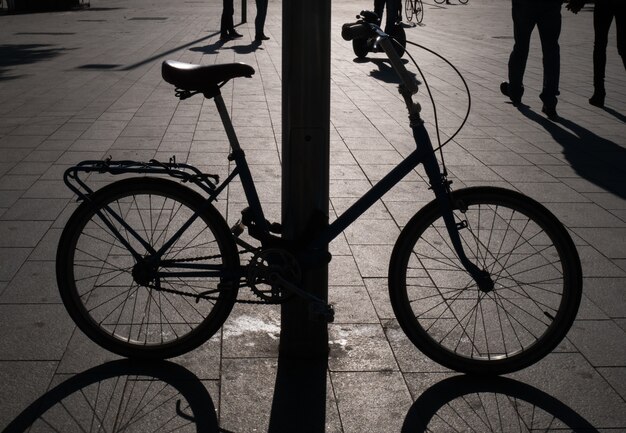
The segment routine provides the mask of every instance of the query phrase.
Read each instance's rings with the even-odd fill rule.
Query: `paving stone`
[[[25,262],[8,286],[5,292],[0,297],[0,303],[37,303],[44,304],[61,302],[58,291],[55,274],[55,262],[51,261],[29,261]]]
[[[388,276],[388,270],[389,260],[393,246],[391,245],[375,245],[377,246],[354,245],[352,247],[353,253],[361,275],[363,278],[384,277]]]
[[[49,222],[39,221],[3,221],[0,227],[0,247],[35,247],[45,233],[50,224]]]
[[[346,229],[346,237],[350,245],[394,245],[400,233],[400,231],[395,223],[389,219],[383,220],[372,220],[363,218],[356,221]]]
[[[399,369],[390,348],[386,341],[384,333],[380,324],[338,324],[329,326],[329,337],[330,349],[329,370],[334,371],[390,371]]]
[[[626,332],[610,320],[586,320],[575,322],[568,334],[568,338],[573,342],[576,347],[589,361],[592,365],[597,367],[610,366],[622,366],[626,355],[626,347],[623,343],[626,337]]]
[[[222,333],[223,357],[244,358],[276,357],[278,353],[278,346],[281,328],[280,313],[280,306],[237,304],[223,326]],[[259,299],[250,295],[251,299]]]
[[[626,258],[626,227],[608,229],[602,228],[595,228],[591,229],[583,228],[574,229],[575,232],[609,258]]]
[[[353,257],[351,256],[334,256],[329,265],[329,285],[338,286],[346,286],[361,285],[362,282],[360,274]]]
[[[597,428],[616,428],[624,425],[626,414],[626,403],[592,367],[580,354],[567,353],[554,353],[549,355],[537,364],[512,375],[511,377],[537,388],[555,398],[571,409]]]
[[[0,343],[0,360],[60,360],[62,356],[74,326],[62,305],[37,305],[5,304],[0,306],[0,327],[5,335]],[[24,341],[29,341],[28,345],[24,345]]]
[[[377,314],[380,319],[390,319],[395,317],[389,298],[388,279],[386,278],[365,278],[364,281],[366,288],[371,299]]]
[[[379,323],[379,320],[367,290],[361,286],[330,286],[328,295],[329,303],[333,305],[335,313],[334,323],[338,324],[351,323]]]
[[[626,290],[626,279],[622,278],[589,278],[584,280],[585,294],[610,317],[626,317],[626,298],[623,291]]]
[[[49,199],[20,199],[8,209],[6,213],[2,215],[2,219],[6,220],[27,221],[43,221],[47,220],[54,221],[59,215],[66,205],[65,200]]]
[[[268,430],[273,395],[277,369],[277,361],[270,359],[223,359],[222,370],[220,404],[220,426],[224,429],[230,431],[262,432]]]
[[[608,258],[595,248],[590,246],[585,246],[577,245],[577,248],[580,258],[584,277],[626,277],[626,274],[623,269],[616,265],[614,260]]]
[[[448,369],[431,360],[418,349],[406,336],[395,319],[384,322],[384,328],[386,337],[393,350],[394,354],[403,373],[420,372],[451,372]]]
[[[0,361],[0,379],[3,385],[0,389],[0,397],[3,403],[0,413],[0,425],[5,427],[12,421],[27,407],[41,395],[45,392],[55,372],[56,363],[51,361]]]
[[[411,405],[411,398],[401,375],[397,372],[338,372],[330,374],[336,391],[343,429],[344,433],[357,433],[373,431],[372,426],[384,426],[385,431],[395,432],[401,430],[403,420]]]
[[[604,378],[615,390],[622,398],[626,400],[626,380],[625,376],[626,372],[626,367],[616,367],[614,368],[599,368],[598,371]]]

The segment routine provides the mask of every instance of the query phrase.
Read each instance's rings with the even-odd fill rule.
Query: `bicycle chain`
[[[198,302],[202,299],[217,301],[218,297],[212,297],[207,295],[195,294],[180,291],[172,289],[160,288],[149,284],[148,288],[163,292],[170,293],[193,298]],[[187,258],[172,260],[170,262],[191,262],[221,258],[223,255],[213,255],[211,256],[203,256],[192,258]],[[243,300],[237,299],[236,302],[242,304],[257,304],[269,305],[278,304],[281,302],[274,302],[267,300],[253,301],[255,300]],[[247,287],[252,291],[255,296],[259,297],[249,285],[240,285],[240,287]],[[247,251],[239,251],[240,256],[241,255],[248,253]]]

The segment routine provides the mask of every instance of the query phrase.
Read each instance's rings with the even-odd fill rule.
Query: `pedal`
[[[309,320],[313,321],[330,323],[334,322],[334,310],[331,305],[320,302],[310,302],[309,305]]]

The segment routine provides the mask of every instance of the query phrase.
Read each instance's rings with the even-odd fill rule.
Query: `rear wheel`
[[[389,287],[392,306],[402,328],[412,342],[430,358],[449,368],[469,373],[504,374],[529,366],[553,350],[565,336],[574,320],[581,299],[582,281],[580,262],[575,246],[565,228],[546,208],[532,199],[515,192],[498,188],[481,187],[464,189],[452,193],[453,211],[465,253],[471,262],[489,273],[492,283],[479,287],[460,262],[451,244],[438,204],[433,201],[412,218],[402,232],[392,254],[389,273]]]
[[[406,0],[405,3],[405,17],[407,21],[411,22],[414,14],[415,14],[415,5],[414,0]]]
[[[416,0],[415,6],[415,10],[416,22],[419,24],[421,24],[423,20],[424,10],[422,0]]]
[[[200,345],[217,331],[228,316],[236,299],[238,258],[236,247],[224,220],[215,208],[194,191],[168,180],[148,178],[117,181],[95,193],[78,207],[63,231],[57,253],[57,279],[62,300],[71,316],[82,331],[99,345],[113,352],[127,357],[164,358],[180,355]],[[162,256],[156,253],[163,248]]]
[[[356,56],[360,59],[364,58],[369,53],[367,39],[361,38],[356,38],[352,40],[353,50]]]
[[[406,46],[406,35],[405,31],[401,25],[395,25],[392,30],[389,34],[393,39],[393,44],[396,51],[401,58],[405,52]]]

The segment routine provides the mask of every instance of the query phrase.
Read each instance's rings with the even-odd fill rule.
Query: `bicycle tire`
[[[356,58],[362,59],[366,57],[369,51],[368,42],[369,41],[365,38],[355,38],[352,42],[354,54],[358,57]]]
[[[417,24],[421,24],[423,20],[424,10],[424,8],[422,0],[415,0],[415,10],[416,22]]]
[[[440,4],[444,3],[445,0],[435,0],[435,3]]]
[[[468,2],[468,0],[459,0],[459,3],[463,4],[467,4]]]
[[[57,252],[57,281],[62,300],[72,319],[89,338],[109,351],[131,358],[161,359],[176,356],[194,349],[215,334],[229,315],[236,299],[238,287],[234,277],[195,278],[188,276],[156,276],[156,265],[149,277],[144,277],[136,259],[99,215],[104,215],[141,256],[148,256],[148,248],[134,238],[131,231],[112,216],[112,208],[156,251],[163,245],[168,234],[176,233],[195,212],[198,216],[161,258],[186,262],[212,264],[229,275],[234,275],[239,262],[236,246],[224,220],[214,207],[194,191],[169,180],[157,178],[132,178],[113,183],[101,189],[81,204],[70,218],[61,236]],[[211,289],[214,299],[203,297]]]
[[[413,3],[417,0],[406,0],[405,3],[405,17],[408,22],[411,22],[415,13],[415,3]]]
[[[395,40],[394,47],[399,57],[403,56],[406,50],[406,34],[404,28],[400,25],[394,25],[392,29],[389,31],[389,35]]]
[[[463,225],[459,230],[465,252],[470,261],[489,272],[494,282],[492,289],[480,289],[458,260],[451,244],[436,201],[432,201],[411,219],[401,233],[392,253],[389,271],[389,287],[392,306],[401,327],[413,344],[431,359],[453,370],[477,374],[504,374],[529,366],[554,349],[563,339],[575,319],[582,293],[582,275],[579,257],[571,237],[561,223],[541,204],[517,192],[494,187],[474,187],[453,192],[451,200],[456,221]]]

